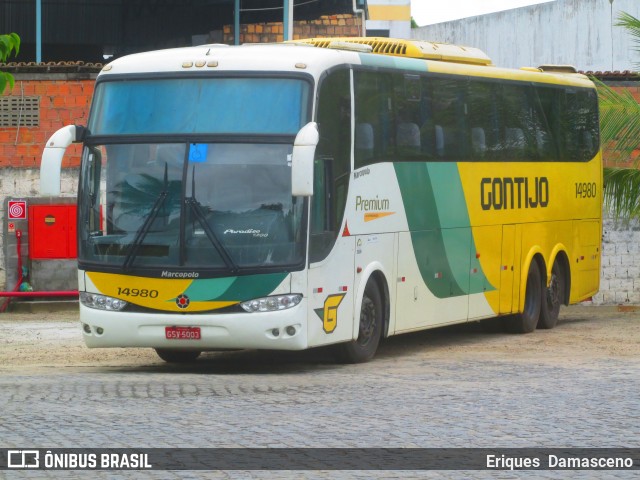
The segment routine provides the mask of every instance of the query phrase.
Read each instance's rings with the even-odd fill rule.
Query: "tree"
[[[17,56],[19,52],[20,44],[20,37],[15,33],[10,33],[12,34],[0,35],[0,63],[5,63],[12,53]],[[0,71],[0,95],[4,91],[7,85],[12,89],[14,84],[14,79],[12,75],[8,73]]]
[[[616,220],[640,219],[640,157],[634,158],[634,152],[640,148],[640,105],[629,91],[615,91],[597,80],[600,106],[601,144],[611,151],[619,154],[623,162],[623,166],[609,167],[604,168],[604,182],[605,186],[604,197],[605,205],[613,214]],[[616,26],[624,27],[633,38],[637,46],[635,50],[640,53],[640,20],[625,12],[620,12]]]

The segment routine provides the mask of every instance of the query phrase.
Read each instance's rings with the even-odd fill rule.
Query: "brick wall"
[[[43,149],[48,138],[57,130],[65,125],[74,124],[86,125],[91,98],[93,94],[95,77],[99,67],[95,67],[91,73],[43,73],[38,70],[52,69],[52,66],[23,66],[13,65],[1,69],[11,72],[15,78],[14,89],[8,89],[0,96],[5,100],[11,100],[13,105],[21,105],[22,98],[36,99],[39,110],[37,118],[29,118],[30,122],[22,121],[20,116],[16,126],[0,126],[0,223],[3,227],[0,239],[0,251],[4,251],[5,242],[9,243],[14,240],[12,236],[7,237],[4,206],[6,198],[17,198],[28,199],[39,195],[39,170]],[[63,196],[74,197],[77,191],[78,168],[80,164],[81,145],[73,145],[68,149],[63,161],[63,170],[61,180],[61,192]],[[0,289],[4,289],[6,285],[5,279],[15,273],[15,266],[2,255],[0,259]],[[74,66],[55,66],[57,70],[65,69],[72,70]],[[20,73],[20,70],[36,70],[32,73]],[[38,126],[26,126],[35,121]],[[11,249],[9,260],[15,254]],[[7,121],[7,114],[2,119]]]
[[[361,35],[361,18],[348,14],[323,16],[316,20],[302,21],[294,21],[293,38],[296,39],[318,37],[353,37]],[[281,21],[271,23],[247,24],[240,25],[240,43],[265,43],[282,42],[284,29]],[[233,44],[234,40],[233,25],[225,25],[223,31],[224,43]]]
[[[80,80],[68,75],[53,74],[49,76],[42,74],[31,76],[16,75],[16,81],[13,89],[5,91],[3,96],[23,97],[39,97],[39,127],[17,125],[17,127],[0,127],[0,167],[27,168],[39,168],[41,155],[46,141],[54,132],[65,125],[74,124],[86,125],[88,111],[94,88],[94,80],[90,78]],[[63,168],[76,167],[80,165],[80,145],[74,145],[68,149],[63,162]]]

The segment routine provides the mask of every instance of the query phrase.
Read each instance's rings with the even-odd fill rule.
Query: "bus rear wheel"
[[[523,312],[515,315],[507,323],[508,331],[512,333],[529,333],[534,331],[538,324],[542,307],[541,305],[543,296],[542,279],[539,266],[537,261],[533,259],[530,266],[528,274],[525,295],[525,302]]]
[[[541,303],[541,309],[540,318],[536,328],[545,329],[551,329],[555,327],[557,323],[561,304],[564,300],[565,286],[563,271],[557,260],[553,264],[549,286],[544,289],[543,297]]]
[[[357,339],[343,344],[336,345],[336,352],[338,360],[344,363],[362,363],[368,361],[373,358],[379,344],[382,332],[383,315],[382,302],[380,292],[374,281],[370,280],[367,284],[362,300],[359,324],[359,333]]]
[[[186,350],[160,349],[154,349],[159,357],[166,362],[171,363],[189,363],[195,361],[199,357],[201,353],[200,351]]]

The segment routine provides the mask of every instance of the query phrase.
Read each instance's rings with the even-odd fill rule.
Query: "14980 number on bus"
[[[118,290],[118,295],[137,297],[157,298],[160,293],[156,290],[141,289],[131,288],[124,288],[118,287],[117,292]]]
[[[579,182],[575,184],[576,198],[595,198],[597,191],[597,187],[595,182]]]

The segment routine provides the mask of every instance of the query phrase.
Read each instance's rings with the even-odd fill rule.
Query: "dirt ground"
[[[443,328],[393,337],[382,344],[378,352],[378,358],[398,360],[404,356],[441,357],[466,359],[474,357],[519,360],[549,362],[566,364],[587,362],[591,359],[616,358],[631,360],[640,359],[640,307],[613,307],[573,306],[563,308],[558,326],[550,331],[540,330],[528,335],[515,335],[500,333],[485,333],[477,322],[459,326]],[[29,371],[41,367],[128,366],[163,364],[152,349],[89,349],[83,344],[77,311],[69,310],[60,312],[16,313],[11,312],[0,314],[0,371]],[[206,355],[222,355],[218,353],[207,353]],[[301,359],[294,356],[293,361]]]

